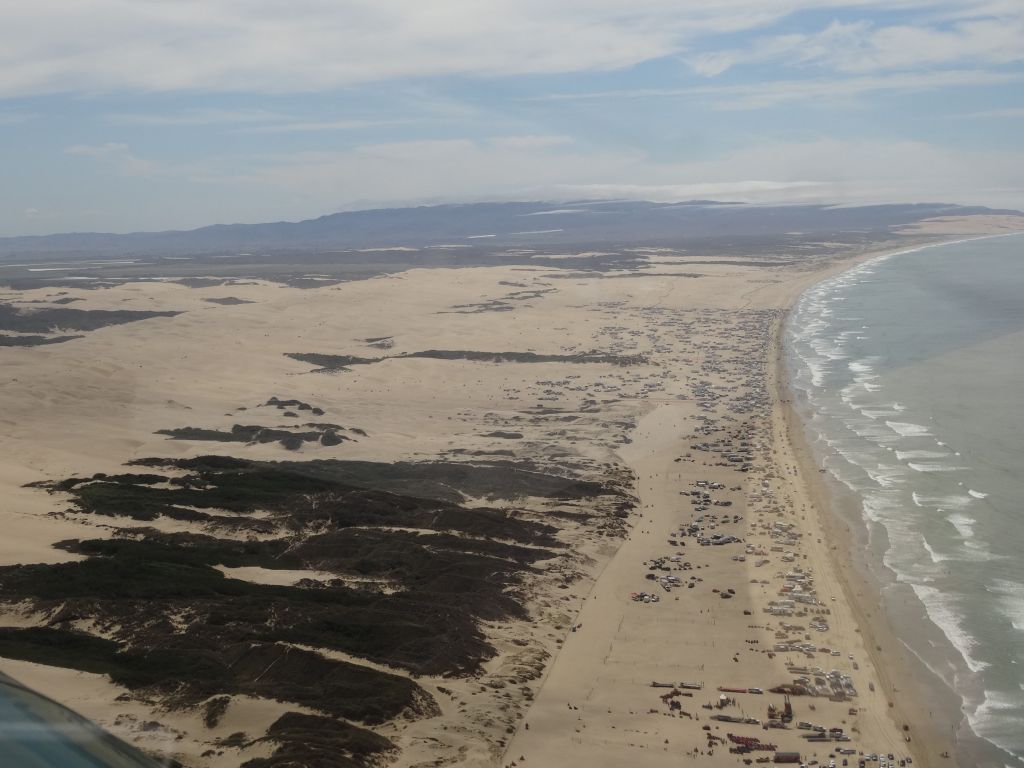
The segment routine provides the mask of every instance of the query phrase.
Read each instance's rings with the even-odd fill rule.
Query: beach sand
[[[181,315],[101,328],[75,341],[36,348],[2,348],[0,482],[3,492],[0,564],[48,563],[77,558],[51,544],[68,538],[102,538],[124,523],[61,513],[66,503],[25,483],[123,471],[124,462],[141,457],[219,454],[271,460],[337,458],[384,461],[463,457],[474,451],[503,451],[553,467],[561,462],[591,473],[632,471],[638,503],[622,539],[574,509],[561,509],[559,537],[569,548],[524,579],[531,620],[489,623],[484,629],[497,654],[473,678],[416,677],[440,707],[441,715],[373,726],[400,748],[397,765],[658,766],[688,762],[732,765],[771,753],[729,754],[729,732],[824,760],[836,747],[913,756],[916,764],[941,766],[950,724],[924,716],[919,689],[869,591],[849,565],[856,537],[833,511],[788,403],[778,353],[778,334],[786,311],[805,287],[872,254],[849,251],[821,255],[797,266],[701,264],[698,278],[678,275],[684,258],[657,264],[640,275],[510,267],[420,270],[307,290],[256,280],[199,288],[159,282],[133,282],[97,291],[70,289],[81,309],[176,309]],[[273,700],[235,697],[220,725],[210,730],[199,713],[125,691],[99,675],[0,658],[0,669],[79,711],[124,738],[193,766],[232,766],[270,752],[271,744],[256,740],[280,714],[302,708]],[[329,418],[364,430],[367,437],[332,447],[222,444],[167,439],[156,430],[189,426],[224,429],[248,418],[271,396],[297,398],[320,406]],[[489,362],[408,357],[323,375],[287,353],[380,355],[366,340],[388,338],[388,356],[425,350],[480,350],[567,355],[593,351],[646,357],[639,365]],[[786,664],[847,674],[857,694],[847,700],[793,695],[793,728],[782,730],[711,720],[713,714],[766,720],[767,705],[784,703],[770,688],[817,674],[792,671]],[[702,547],[695,536],[673,536],[698,516],[693,493],[708,493],[704,535],[731,534],[741,542]],[[799,720],[845,730],[850,742],[807,744]],[[786,583],[816,602],[797,603],[790,617],[765,613]],[[234,569],[234,578],[292,584],[303,573]],[[0,627],[46,623],[26,605],[8,605]],[[3,302],[53,300],[57,290],[0,291]],[[814,643],[816,651],[771,651],[779,643]],[[679,576],[682,585],[667,590],[646,574]],[[538,520],[554,510],[526,503],[520,514]],[[158,520],[160,530],[196,530],[181,521]],[[701,685],[679,689],[651,687],[654,681]],[[659,596],[657,603],[631,600],[641,590]],[[648,571],[651,560],[670,557],[664,571]],[[223,739],[241,730],[251,737],[240,745]],[[487,302],[512,303],[512,311],[489,311]],[[210,303],[229,295],[252,303]],[[764,691],[721,693],[719,687]],[[520,438],[494,436],[513,428]]]
[[[570,636],[551,667],[540,695],[526,717],[531,729],[519,731],[506,753],[506,765],[675,765],[687,759],[710,764],[735,764],[740,757],[729,753],[728,733],[751,738],[822,760],[837,747],[905,755],[909,752],[895,709],[891,710],[865,634],[851,609],[835,563],[847,556],[844,543],[825,534],[826,498],[811,493],[806,477],[813,468],[796,460],[790,433],[783,425],[775,351],[782,311],[815,277],[802,276],[741,292],[744,312],[756,307],[774,311],[763,336],[725,331],[720,339],[738,346],[731,366],[720,364],[711,384],[728,391],[762,363],[753,380],[767,398],[763,408],[736,418],[729,402],[703,409],[669,404],[657,405],[638,423],[634,443],[619,453],[637,473],[643,518],[634,521],[631,535],[599,577],[577,620],[583,626]],[[688,536],[685,550],[671,548],[667,538],[694,517],[686,498],[700,480],[741,488],[727,512],[742,514],[745,522],[737,533],[764,555],[746,554],[744,563],[730,557],[745,552],[743,546],[695,547],[696,541]],[[709,719],[721,714],[766,720],[767,704],[783,705],[782,696],[767,693],[771,688],[794,680],[787,663],[849,673],[859,694],[848,702],[793,696],[794,729],[765,731],[760,724],[732,724]],[[695,416],[704,413],[729,429],[722,419],[739,418],[750,427],[743,440],[759,447],[759,472],[716,467],[707,453],[693,452]],[[645,588],[646,561],[680,552],[699,569],[688,571],[704,580],[693,589],[675,589],[655,605],[628,601],[627,594]],[[778,600],[779,573],[798,567],[811,574],[819,605],[810,606],[810,617],[780,619],[763,613],[769,601]],[[801,534],[799,544],[785,546],[795,561],[785,564],[760,526],[776,520],[793,524]],[[781,621],[805,628],[783,635],[831,649],[828,653],[781,652],[768,657]],[[807,745],[797,721],[844,728],[851,742]],[[672,689],[652,688],[652,681],[697,683],[704,687],[680,698],[682,711],[671,711],[659,697]],[[719,687],[757,689],[765,693],[726,693],[737,702],[720,710],[703,708],[720,700]],[[828,632],[818,633],[806,628],[811,616],[827,610]],[[724,601],[713,589],[735,589],[737,596]],[[927,765],[922,750],[912,744],[917,761]],[[698,461],[676,462],[674,458],[693,453]]]

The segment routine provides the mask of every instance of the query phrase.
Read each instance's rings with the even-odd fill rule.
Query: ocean
[[[975,743],[972,762],[1024,767],[1024,236],[999,236],[919,248],[869,261],[806,291],[789,317],[785,337],[790,384],[813,451],[831,484],[860,510],[869,546],[863,558],[882,585],[883,601],[898,636],[944,685],[962,699],[961,743]],[[900,606],[910,599],[922,606],[919,622]]]

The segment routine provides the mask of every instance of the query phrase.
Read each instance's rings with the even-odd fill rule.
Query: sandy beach
[[[425,671],[338,649],[292,647],[415,683],[419,705],[379,720],[349,719],[391,742],[380,758],[404,766],[736,765],[797,751],[803,760],[856,764],[860,753],[911,757],[916,765],[948,765],[950,723],[924,706],[922,688],[851,558],[857,535],[834,510],[789,401],[778,343],[786,313],[804,288],[881,250],[827,252],[794,264],[722,259],[687,266],[690,255],[659,252],[643,272],[599,272],[537,266],[420,269],[317,288],[299,288],[263,280],[228,280],[193,288],[174,282],[127,282],[100,290],[43,288],[0,292],[0,300],[25,308],[71,298],[80,310],[163,310],[181,314],[98,328],[71,342],[0,349],[4,375],[0,384],[2,565],[79,563],[86,556],[55,542],[213,532],[215,522],[164,516],[135,521],[85,513],[68,490],[27,485],[126,472],[126,462],[155,456],[178,461],[209,455],[263,462],[336,460],[384,463],[526,461],[539,473],[614,487],[633,497],[633,511],[618,516],[611,491],[587,499],[530,492],[496,501],[485,489],[457,492],[460,507],[501,506],[513,520],[552,526],[550,543],[517,542],[518,552],[545,547],[503,591],[526,607],[521,618],[482,618],[479,630],[493,652],[467,676]],[[231,694],[212,726],[207,701],[185,704],[154,692],[116,684],[105,674],[5,657],[0,668],[141,747],[202,768],[228,767],[271,756],[279,742],[265,735],[285,712],[318,714],[318,707],[266,693]],[[216,567],[233,580],[276,588],[323,585],[334,579],[382,594],[402,587],[368,575],[289,565],[223,564]],[[129,643],[122,626],[21,598],[5,602],[0,628],[54,627]],[[322,412],[296,443],[203,441],[187,429],[229,434],[240,423],[300,433],[299,424],[273,397]],[[943,220],[929,237],[993,231],[975,217],[963,224]],[[172,633],[188,634],[190,618],[168,617]],[[769,707],[781,716],[788,698],[793,714],[769,729]],[[234,535],[240,541],[270,540],[268,533]],[[889,252],[919,242],[909,235]],[[397,522],[391,530],[424,532]]]
[[[508,765],[595,764],[678,764],[681,758],[709,764],[736,764],[727,734],[756,739],[822,762],[837,748],[906,755],[911,749],[921,765],[933,751],[906,742],[900,710],[890,708],[871,639],[852,607],[836,561],[844,560],[845,541],[836,539],[825,497],[812,489],[809,475],[817,469],[794,449],[795,433],[787,429],[778,365],[777,335],[782,311],[816,276],[746,293],[748,303],[776,309],[763,337],[748,337],[739,358],[765,364],[748,383],[761,390],[766,409],[743,416],[743,443],[756,446],[765,468],[757,474],[714,466],[710,460],[676,462],[676,457],[692,454],[692,422],[701,410],[688,412],[675,405],[656,406],[638,425],[636,442],[621,453],[637,474],[643,515],[610,565],[601,574],[579,616],[580,629],[570,637],[550,671],[537,702],[527,715],[531,730],[521,730],[506,753]],[[692,516],[687,498],[698,482],[718,483],[743,494],[729,511],[745,517],[743,563],[726,548],[693,548],[694,538],[679,539],[688,548],[674,551],[666,543]],[[793,697],[793,730],[762,730],[768,703],[782,707],[781,697],[768,691],[801,675],[793,667],[840,671],[851,678],[858,696],[838,702],[820,698]],[[644,587],[645,563],[678,552],[694,564],[702,584],[664,595],[656,606],[623,600],[622,596]],[[784,614],[801,616],[799,620],[764,615],[769,604],[785,598],[777,593],[783,571],[811,574],[816,603]],[[801,721],[845,730],[850,742],[808,745],[795,725]],[[778,522],[799,533],[799,543],[787,544],[783,555],[773,551],[768,526]],[[787,642],[813,640],[819,649],[810,653],[782,651],[768,655],[784,634]],[[828,632],[811,635],[806,623],[816,615],[827,615]],[[683,690],[682,710],[671,710],[660,697],[673,690]],[[654,688],[652,682],[692,682],[698,689]],[[756,719],[758,723],[734,724],[710,719],[719,715]],[[736,385],[738,370],[725,370],[720,381]],[[702,412],[729,418],[729,404]],[[718,453],[741,449],[736,437]],[[732,587],[737,594],[725,602],[719,595]],[[723,694],[736,703],[717,708]],[[784,622],[802,630],[779,630]]]

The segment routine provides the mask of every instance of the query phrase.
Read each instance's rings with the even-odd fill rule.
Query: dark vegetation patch
[[[16,291],[22,291],[46,288],[58,288],[84,290],[100,290],[117,286],[123,284],[123,280],[102,280],[90,275],[70,273],[58,276],[53,272],[46,277],[17,278],[13,277],[0,277],[0,284]]]
[[[217,287],[231,284],[233,281],[227,278],[205,277],[185,277],[172,281],[185,287],[197,289],[200,288]]]
[[[508,510],[490,507],[472,509],[458,505],[464,495],[509,501],[530,496],[556,500],[581,500],[607,494],[619,495],[617,487],[541,472],[529,462],[384,462],[325,460],[302,462],[256,462],[227,457],[205,456],[192,459],[141,459],[130,462],[136,466],[184,470],[190,474],[169,479],[176,487],[166,488],[105,477],[87,479],[75,478],[47,485],[50,489],[68,492],[81,511],[110,516],[127,516],[131,513],[163,514],[167,508],[191,508],[228,513],[241,525],[266,522],[266,517],[252,518],[253,512],[266,511],[283,527],[296,530],[325,523],[338,527],[377,525],[444,531],[552,546],[555,528],[524,519]]]
[[[5,335],[0,335],[0,347],[27,347],[61,343],[84,337],[80,335],[64,336],[55,336],[51,337],[36,335],[10,336]]]
[[[299,472],[305,475],[362,487],[385,490],[416,497],[459,502],[464,496],[510,501],[528,496],[564,500],[582,500],[606,494],[617,494],[620,490],[617,486],[565,476],[540,469],[534,462],[528,460],[510,461],[455,462],[438,461],[385,463],[381,462],[334,460],[319,460],[301,463],[283,462],[273,465]]]
[[[50,299],[35,299],[23,301],[22,304],[49,304],[64,305],[84,300],[82,298],[72,297],[62,297],[64,298]]]
[[[226,297],[216,297],[204,298],[203,301],[216,304],[228,306],[248,304],[256,303],[255,302],[232,296]]]
[[[286,353],[286,356],[301,362],[305,362],[318,367],[314,372],[328,372],[347,371],[350,366],[376,363],[385,358],[367,358],[345,355],[335,355],[312,353]]]
[[[366,766],[392,749],[390,742],[338,719],[374,726],[397,718],[430,716],[440,712],[430,695],[411,679],[330,657],[333,651],[420,675],[476,674],[495,653],[481,628],[483,622],[527,618],[523,578],[565,550],[555,528],[506,507],[461,505],[464,495],[508,501],[529,496],[581,508],[612,521],[630,497],[614,485],[554,475],[528,462],[256,462],[231,457],[205,456],[187,459],[148,458],[132,462],[132,471],[33,484],[67,496],[75,513],[141,521],[166,516],[202,522],[204,533],[167,533],[148,527],[116,528],[112,538],[71,539],[55,546],[82,558],[72,562],[0,567],[0,594],[8,603],[28,603],[48,616],[46,628],[0,629],[0,656],[104,674],[141,696],[157,696],[169,706],[194,707],[209,724],[219,722],[233,695],[273,698],[318,712],[317,716],[283,717],[266,736],[278,745],[272,757],[249,763],[254,766],[317,765]],[[315,571],[318,575],[289,586],[256,583],[225,575],[223,568]],[[103,638],[80,631],[83,625],[103,628]]]
[[[209,456],[192,459],[142,459],[133,465],[173,471],[169,474],[146,472],[73,478],[45,485],[52,492],[66,493],[78,513],[147,521],[163,516],[198,520],[214,531],[221,526],[277,537],[247,541],[200,534],[166,534],[139,528],[114,539],[61,542],[60,547],[87,559],[52,565],[18,566],[0,570],[0,589],[9,600],[33,599],[41,610],[59,610],[121,628],[122,640],[145,648],[160,644],[165,633],[175,635],[168,616],[188,613],[189,629],[175,641],[201,648],[247,643],[284,642],[337,650],[418,672],[454,674],[473,671],[493,653],[478,628],[478,621],[525,616],[519,586],[522,574],[562,550],[554,527],[527,519],[511,510],[493,507],[465,508],[450,496],[537,497],[568,501],[619,493],[614,487],[544,473],[527,464],[497,462],[475,465],[447,462],[394,464],[334,461],[269,463]],[[314,570],[336,575],[335,579],[301,586],[269,586],[225,577],[215,566]]]
[[[369,346],[380,349],[391,349],[394,345],[393,337],[387,336],[389,337],[372,337],[362,340]]]
[[[540,298],[547,294],[558,292],[556,288],[534,288],[526,290],[515,291],[508,294],[503,298],[519,301],[525,301]]]
[[[0,582],[8,599],[31,600],[38,609],[56,614],[51,627],[66,619],[92,619],[105,626],[117,626],[115,639],[136,648],[171,653],[179,667],[162,663],[131,669],[136,677],[121,675],[117,681],[133,689],[153,687],[166,679],[182,690],[181,703],[196,704],[211,696],[239,689],[226,675],[236,659],[219,656],[223,649],[293,644],[338,651],[423,674],[462,674],[471,672],[494,653],[477,627],[473,609],[493,618],[502,610],[491,604],[500,587],[482,583],[476,595],[440,591],[448,586],[439,580],[422,588],[389,595],[332,584],[315,588],[264,585],[226,577],[212,566],[176,561],[173,551],[157,561],[143,561],[139,555],[152,549],[130,547],[70,564],[19,566],[0,571]],[[317,702],[298,691],[291,700],[326,711],[356,703]],[[458,588],[486,579],[477,567],[476,572],[458,580]],[[176,629],[175,616],[188,616],[187,628]],[[65,664],[76,668],[73,655]],[[492,570],[501,564],[491,558]]]
[[[665,277],[699,278],[705,276],[701,273],[683,272],[666,273],[648,272],[636,271],[638,272],[630,272],[610,274],[603,274],[600,276],[604,279],[637,278],[654,277],[660,278]]]
[[[512,588],[517,571],[554,554],[551,549],[443,533],[355,528],[318,533],[297,541],[293,538],[243,542],[200,534],[163,534],[150,529],[143,537],[62,541],[57,547],[93,559],[72,563],[58,573],[69,582],[55,588],[64,596],[79,597],[77,583],[117,577],[118,571],[110,569],[113,562],[140,564],[139,579],[150,574],[155,581],[164,570],[180,572],[178,584],[145,586],[145,592],[168,597],[213,595],[287,597],[303,603],[369,606],[380,594],[375,591],[347,589],[344,578],[329,581],[326,586],[339,590],[268,586],[227,578],[208,566],[220,565],[232,568],[251,566],[273,569],[310,569],[342,575],[370,578],[402,586],[402,597],[414,592],[431,595],[432,599],[446,604],[456,582],[466,587],[469,593],[485,591],[484,581],[492,579]],[[520,605],[509,596],[498,596],[494,605],[480,605],[476,612],[499,618],[520,612]],[[111,595],[134,598],[140,592],[136,584],[111,585]],[[44,578],[36,592],[41,597],[51,597],[49,580]],[[17,589],[17,579],[12,577],[12,589]]]
[[[288,408],[294,408],[299,411],[308,411],[314,415],[320,416],[324,415],[324,411],[320,408],[296,399],[289,399],[283,400],[273,395],[264,405],[276,407],[279,411]]]
[[[339,277],[332,277],[316,275],[296,275],[292,273],[284,273],[286,274],[269,275],[264,279],[283,283],[291,287],[301,289],[314,289],[336,285],[344,281],[345,278]]]
[[[241,768],[360,768],[364,766],[380,764],[386,754],[395,750],[395,745],[384,737],[367,730],[332,719],[299,713],[289,712],[273,723],[268,731],[266,739],[281,744],[270,757],[250,760],[243,764]]]
[[[500,285],[513,285],[526,289],[511,292],[501,297],[481,302],[455,305],[449,310],[438,314],[454,313],[459,314],[469,314],[489,312],[505,312],[515,310],[515,305],[511,302],[523,302],[540,298],[549,293],[554,292],[558,289],[550,288],[536,288],[528,289],[525,285],[500,281]]]
[[[131,689],[163,694],[176,706],[195,706],[213,695],[245,695],[270,698],[308,706],[331,715],[375,725],[407,713],[414,716],[434,714],[437,706],[422,688],[409,679],[341,661],[332,660],[313,652],[275,643],[221,645],[199,648],[183,645],[174,636],[156,648],[141,649],[67,629],[41,628],[0,628],[0,656],[108,675],[114,683]]]
[[[364,437],[367,437],[367,432],[361,428],[351,427],[347,427],[332,423],[306,423],[302,426],[325,430],[347,431]]]
[[[231,700],[230,696],[224,695],[219,695],[208,700],[204,706],[203,711],[203,721],[207,728],[215,728],[220,722],[226,712]]]
[[[110,325],[122,324],[157,317],[172,317],[181,313],[172,311],[112,310],[87,310],[60,308],[44,308],[28,310],[20,309],[10,304],[0,303],[0,330],[22,333],[34,333],[39,334],[50,333],[56,328],[75,331],[90,331]]]
[[[529,352],[492,352],[449,350],[426,350],[378,358],[363,358],[347,355],[335,355],[315,353],[286,353],[287,357],[317,366],[314,372],[332,372],[345,371],[353,366],[373,364],[392,359],[419,358],[446,360],[462,360],[476,362],[501,363],[603,363],[621,366],[628,366],[646,364],[648,359],[642,355],[618,355],[596,351],[569,355],[553,354],[540,354]]]
[[[441,314],[450,313],[459,314],[472,314],[490,312],[503,312],[512,311],[516,308],[507,302],[499,300],[491,300],[485,302],[468,304],[454,305],[450,311],[438,313]]]
[[[161,434],[177,440],[254,444],[279,443],[286,449],[297,450],[307,443],[318,443],[324,446],[335,446],[347,441],[358,440],[354,435],[366,438],[367,434],[364,429],[323,422],[308,422],[298,427],[275,427],[235,424],[229,430],[213,429],[190,426],[158,430],[155,434]],[[260,405],[275,408],[285,417],[297,419],[300,415],[325,416],[324,409],[296,399],[281,399],[275,396]],[[247,407],[239,407],[238,411],[245,411]]]
[[[236,425],[229,431],[189,427],[157,430],[156,434],[167,435],[173,439],[197,441],[232,442],[250,444],[278,442],[286,449],[296,450],[308,442],[320,443],[325,446],[332,446],[354,439],[346,435],[340,434],[332,427],[298,432],[285,429],[279,429],[254,425]]]

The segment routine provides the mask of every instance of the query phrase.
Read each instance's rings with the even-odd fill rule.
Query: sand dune
[[[562,548],[524,572],[515,590],[528,608],[528,618],[481,625],[495,653],[470,678],[391,671],[414,681],[437,703],[434,715],[369,725],[397,746],[397,765],[676,765],[684,761],[735,765],[744,755],[729,754],[728,732],[822,757],[836,747],[908,754],[924,765],[945,745],[925,732],[906,697],[891,709],[892,687],[913,691],[896,666],[880,669],[871,628],[837,565],[845,547],[787,427],[775,355],[775,336],[785,311],[803,287],[865,254],[830,254],[794,265],[703,264],[698,277],[677,275],[678,265],[664,264],[622,280],[537,266],[419,270],[309,290],[256,281],[200,289],[160,282],[131,282],[99,291],[69,289],[79,308],[167,310],[182,314],[100,328],[75,341],[30,348],[4,348],[0,395],[4,540],[0,547],[2,564],[54,563],[83,557],[51,546],[58,541],[126,536],[123,527],[169,533],[209,533],[209,525],[165,518],[136,522],[84,514],[67,494],[24,486],[28,483],[125,472],[125,462],[146,457],[238,456],[251,461],[359,460],[376,462],[525,460],[590,481],[632,477],[637,506],[624,522],[596,502],[523,498],[507,505],[524,522],[553,521]],[[273,742],[258,740],[282,713],[312,711],[267,697],[233,695],[217,725],[204,724],[202,711],[117,686],[101,675],[0,658],[0,668],[137,743],[195,766],[233,766],[271,753]],[[791,666],[839,670],[857,690],[848,700],[794,695],[795,720],[842,728],[852,741],[808,746],[800,729],[772,730],[709,719],[718,714],[766,720],[767,704],[783,704],[769,689],[806,675]],[[426,350],[643,356],[636,364],[492,361],[414,356]],[[290,449],[278,441],[230,442],[235,424],[301,432],[312,421],[333,423],[346,439],[332,446],[313,438]],[[325,576],[320,570],[223,566],[222,572],[259,585],[290,585]],[[702,514],[693,502],[697,481],[722,484],[707,497],[703,535],[729,533],[741,541],[722,546],[700,546],[697,536],[675,535]],[[765,613],[795,570],[816,601],[797,606],[791,618]],[[389,359],[333,373],[318,373],[295,353]],[[172,439],[157,432],[190,427],[220,434],[221,440]],[[10,605],[7,628],[43,618],[24,605]],[[54,289],[4,293],[4,301],[52,300]],[[451,490],[468,509],[487,500],[487,489]],[[665,700],[653,681],[701,683]],[[322,410],[320,416],[266,405],[272,396]],[[814,643],[820,650],[768,652],[781,640]],[[682,585],[667,591],[646,574],[676,574]],[[716,710],[721,687],[764,690],[724,695],[736,701]],[[796,536],[783,546],[773,523],[792,524]],[[651,560],[676,555],[670,571],[649,571]],[[632,601],[631,592],[658,594],[658,602]],[[210,302],[228,293],[239,302]]]

